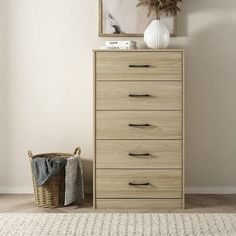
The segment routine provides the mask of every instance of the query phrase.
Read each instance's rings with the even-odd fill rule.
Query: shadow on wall
[[[81,156],[83,168],[84,185],[87,187],[91,187],[93,184],[93,160],[88,159],[84,159],[83,156]]]
[[[186,56],[186,132],[187,180],[187,184],[192,186],[201,184],[201,186],[235,186],[236,146],[235,144],[236,136],[236,105],[235,107],[236,95],[235,91],[236,83],[235,75],[236,73],[235,58],[236,52],[235,42],[236,38],[236,19],[233,13],[233,9],[236,9],[236,2],[231,4],[220,1],[192,1],[186,3],[188,14],[183,12],[183,15],[187,17],[186,25],[187,31],[183,28],[181,32],[189,35]]]

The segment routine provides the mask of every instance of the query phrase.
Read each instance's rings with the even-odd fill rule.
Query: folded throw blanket
[[[41,158],[37,157],[39,158],[34,158],[31,163],[32,169],[33,174],[35,178],[37,186],[41,186],[49,179],[56,175],[60,170],[62,168],[66,165],[66,158]]]
[[[80,158],[76,157],[69,157],[71,158],[67,158],[67,163],[65,167],[65,200],[64,205],[68,205],[79,200],[83,200],[84,198],[83,176],[82,163]]]

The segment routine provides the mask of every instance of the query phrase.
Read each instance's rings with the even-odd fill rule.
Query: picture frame
[[[138,0],[99,0],[99,37],[143,37],[143,36],[145,30],[154,18],[154,16],[147,17],[147,10],[143,7],[136,8]],[[173,17],[162,17],[161,21],[162,20],[170,31],[171,37],[175,37],[177,29],[177,20],[175,16]],[[111,21],[115,21],[114,25],[117,23],[119,28],[121,29],[117,29],[113,26],[111,26]],[[125,27],[125,31],[121,30]],[[134,22],[138,20],[140,22]],[[120,23],[123,26],[119,26]],[[114,33],[118,31],[120,33]],[[124,11],[127,10],[127,13]]]

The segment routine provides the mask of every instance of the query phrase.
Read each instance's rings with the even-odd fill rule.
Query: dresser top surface
[[[135,49],[129,50],[131,49],[119,50],[115,50],[99,49],[93,49],[94,52],[183,52],[186,50],[184,49]]]

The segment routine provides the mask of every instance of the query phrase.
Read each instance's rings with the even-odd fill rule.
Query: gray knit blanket
[[[65,196],[64,205],[68,205],[74,202],[78,202],[84,199],[84,192],[83,175],[82,160],[77,156],[67,158],[52,158],[54,157],[46,158],[34,158],[31,163],[32,170],[35,180],[37,186],[42,186],[54,176],[63,168],[65,168]]]
[[[41,186],[53,177],[65,166],[67,162],[66,158],[52,158],[54,157],[48,158],[42,158],[36,157],[38,158],[34,158],[31,163],[32,169],[32,170],[37,186]]]
[[[68,205],[74,202],[84,200],[84,194],[83,175],[82,160],[78,157],[69,157],[71,158],[67,158],[67,163],[65,167],[65,200],[64,205]]]

